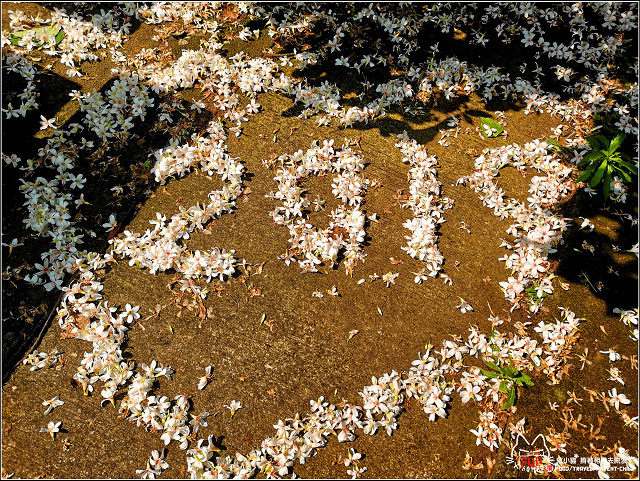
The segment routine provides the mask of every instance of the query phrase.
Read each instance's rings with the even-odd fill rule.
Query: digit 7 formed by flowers
[[[458,179],[458,183],[466,183],[478,194],[484,205],[494,210],[494,214],[502,219],[511,218],[513,222],[506,232],[515,238],[514,246],[503,240],[502,245],[514,253],[500,258],[513,273],[507,280],[499,283],[506,298],[513,303],[512,309],[518,308],[520,299],[526,294],[530,294],[530,312],[537,312],[543,299],[554,292],[551,281],[554,276],[548,272],[550,265],[548,256],[556,251],[556,245],[563,243],[563,234],[571,220],[556,212],[560,201],[570,193],[572,186],[569,176],[573,169],[564,165],[555,153],[551,152],[546,141],[534,140],[521,147],[515,144],[485,150],[475,161],[475,173]],[[531,178],[527,203],[507,198],[504,192],[493,179],[499,175],[499,170],[507,166],[515,167],[524,174],[529,166],[545,176],[535,175]]]
[[[364,166],[364,159],[347,146],[343,145],[341,149],[336,151],[333,147],[333,140],[324,140],[321,148],[316,141],[306,152],[300,150],[291,155],[284,154],[276,159],[278,165],[274,179],[278,184],[278,192],[270,192],[267,197],[282,201],[284,205],[276,207],[270,214],[277,225],[288,226],[291,237],[288,241],[292,244],[281,258],[288,264],[296,259],[304,272],[317,272],[317,265],[328,261],[332,267],[337,261],[338,255],[343,252],[347,274],[351,273],[357,261],[364,261],[365,255],[361,245],[365,236],[365,216],[360,209],[363,200],[362,195],[366,187],[366,181],[360,174]],[[310,175],[321,175],[335,172],[332,185],[332,193],[344,203],[329,214],[331,221],[327,228],[320,231],[311,224],[302,219],[303,211],[312,204],[304,195],[304,191],[299,185],[302,180]]]

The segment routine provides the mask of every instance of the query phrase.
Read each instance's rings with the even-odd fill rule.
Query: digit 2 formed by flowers
[[[346,273],[351,274],[357,261],[364,261],[365,255],[361,246],[365,235],[365,215],[360,209],[363,200],[362,195],[366,187],[366,180],[359,174],[364,167],[364,159],[347,146],[343,145],[337,152],[333,147],[333,140],[325,140],[321,148],[315,143],[305,152],[300,150],[291,155],[282,155],[275,160],[280,164],[274,178],[278,183],[278,192],[271,192],[268,197],[283,201],[283,205],[275,208],[270,214],[277,225],[286,225],[289,229],[291,246],[283,257],[287,265],[293,260],[297,260],[304,272],[317,272],[317,265],[329,261],[332,267],[337,261],[339,254],[344,251]],[[335,172],[332,185],[332,193],[345,204],[330,212],[331,221],[328,227],[321,231],[302,219],[303,211],[312,204],[304,195],[300,182],[310,175],[322,175]]]
[[[156,162],[152,170],[157,180],[163,184],[169,176],[182,175],[192,166],[199,164],[200,168],[209,174],[218,173],[229,183],[220,190],[209,192],[210,203],[206,205],[198,204],[187,209],[181,207],[179,213],[171,217],[169,223],[165,223],[166,217],[158,213],[156,221],[149,221],[155,226],[152,231],[148,229],[143,235],[124,231],[124,238],[113,240],[114,253],[131,258],[130,265],[136,264],[140,267],[148,267],[151,273],[174,268],[183,275],[182,283],[188,283],[190,279],[201,276],[207,276],[207,282],[216,277],[221,279],[234,273],[235,258],[233,249],[229,252],[214,247],[211,252],[190,252],[184,247],[176,243],[181,238],[188,239],[190,233],[196,229],[201,229],[210,220],[232,210],[242,189],[242,174],[245,168],[226,153],[225,143],[226,137],[223,127],[213,121],[209,125],[208,130],[210,137],[194,137],[194,145],[171,146],[155,152]],[[192,289],[197,287],[190,284]]]

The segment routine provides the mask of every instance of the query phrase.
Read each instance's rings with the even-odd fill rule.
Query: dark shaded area
[[[525,47],[520,34],[516,35],[504,30],[504,19],[514,20],[524,29],[534,28],[526,15],[514,15],[510,4],[494,4],[498,14],[484,15],[486,4],[388,4],[378,5],[375,13],[383,18],[388,13],[413,21],[429,14],[441,19],[447,17],[453,26],[442,27],[432,20],[425,22],[422,29],[410,35],[404,29],[403,36],[414,41],[418,47],[411,52],[397,51],[394,47],[401,45],[388,40],[393,36],[372,18],[364,17],[354,21],[354,14],[365,8],[367,4],[341,3],[328,5],[324,4],[298,5],[296,9],[308,24],[304,29],[298,29],[295,36],[275,35],[274,40],[284,53],[306,51],[319,52],[320,64],[295,73],[301,77],[318,78],[312,71],[318,68],[332,69],[338,57],[347,56],[352,59],[375,53],[387,58],[387,65],[362,68],[359,80],[367,80],[375,84],[391,79],[406,72],[406,67],[398,61],[398,53],[404,53],[409,57],[409,65],[419,65],[427,69],[432,61],[455,56],[461,62],[481,68],[495,66],[512,81],[518,77],[537,83],[545,90],[556,93],[563,100],[580,97],[582,93],[573,93],[564,89],[566,85],[558,81],[553,73],[559,61],[545,53],[539,56],[533,55],[539,47]],[[558,15],[547,19],[537,19],[545,33],[544,40],[551,45],[557,43],[572,45],[575,41],[564,16]],[[623,81],[634,81],[633,60],[638,44],[637,36],[628,35],[623,46],[615,54],[615,74],[619,74]],[[343,30],[342,50],[320,49],[330,41],[339,25],[351,25],[355,23],[359,26],[354,30]],[[595,77],[594,72],[581,63],[561,61],[574,69],[574,79],[583,76]],[[589,5],[584,5],[583,16],[585,25],[600,25],[600,19]],[[337,19],[330,22],[314,13],[328,11]],[[282,19],[277,4],[271,4],[276,19]],[[481,31],[482,40],[488,40],[485,47],[476,39]],[[558,6],[539,4],[535,8],[554,8]],[[354,73],[353,69],[342,67],[337,71]],[[538,75],[533,72],[538,66],[546,75]],[[396,27],[394,31],[402,31]]]
[[[599,190],[593,197],[581,190],[562,206],[561,213],[573,219],[573,227],[564,235],[565,245],[560,247],[558,254],[557,274],[571,281],[589,286],[592,294],[606,302],[609,314],[615,308],[627,309],[638,305],[638,257],[632,253],[626,251],[638,242],[638,226],[633,224],[631,219],[638,219],[637,197],[638,199],[637,184],[632,184],[629,190],[627,202],[623,204],[617,204],[611,201],[604,203],[602,194]],[[578,217],[596,219],[597,228],[593,231],[579,228],[583,220]],[[617,246],[618,251],[614,251],[613,245]],[[592,254],[588,246],[595,250]]]
[[[39,106],[37,110],[28,110],[25,117],[20,116],[9,119],[3,118],[2,127],[2,137],[3,151],[4,155],[17,154],[20,158],[34,156],[39,148],[47,142],[33,137],[40,130],[41,120],[40,115],[50,120],[69,100],[69,92],[80,88],[79,84],[69,79],[48,71],[33,63],[33,67],[36,71],[35,75],[38,80],[35,89],[38,95],[37,100]],[[3,107],[10,103],[16,109],[20,107],[21,100],[18,96],[26,86],[26,82],[18,73],[8,72],[4,68],[2,71]],[[12,175],[15,169],[5,169],[3,164],[3,175]],[[3,201],[5,193],[3,188]],[[11,176],[11,181],[16,181]]]
[[[94,142],[95,148],[80,152],[74,163],[73,174],[82,174],[88,180],[81,192],[88,203],[78,208],[70,201],[69,208],[72,219],[85,235],[77,249],[102,253],[106,250],[111,234],[104,234],[103,223],[107,222],[110,214],[115,214],[118,221],[114,234],[131,221],[144,200],[158,187],[150,173],[149,152],[165,146],[170,135],[166,130],[153,128],[157,118],[159,100],[155,98],[155,108],[148,109],[146,119],[131,129],[128,139],[111,139],[104,145],[93,132],[87,129],[71,137],[77,140],[82,136]],[[61,298],[58,289],[48,292],[41,286],[31,286],[18,275],[15,281],[3,282],[2,325],[2,351],[3,381],[4,383],[18,362],[34,348],[41,333],[50,324]],[[42,262],[40,254],[54,247],[48,234],[40,235],[30,230],[26,231],[23,219],[29,218],[24,195],[19,189],[22,177],[32,182],[39,176],[50,179],[56,174],[51,166],[44,167],[40,164],[36,171],[26,173],[10,166],[2,166],[3,226],[3,242],[8,243],[15,237],[25,246],[11,252],[8,247],[2,246],[2,268],[23,266],[27,267]],[[39,159],[38,150],[46,146],[47,140],[33,137],[39,130],[40,114],[51,117],[68,101],[68,92],[79,87],[74,83],[46,71],[43,76],[51,77],[37,113],[29,112],[26,118],[11,119],[3,123],[3,152],[8,155],[14,153],[20,156],[23,165],[30,159]],[[184,137],[202,128],[202,121],[192,122],[193,113],[184,122]],[[2,83],[6,92],[21,89],[20,76],[7,76],[7,82]],[[62,128],[74,123],[81,123],[84,114],[78,111]],[[107,91],[116,79],[110,79],[100,91]],[[119,185],[123,190],[120,195],[114,195],[112,189]],[[63,285],[68,285],[72,275],[67,274]],[[14,142],[16,138],[30,139],[30,142]],[[204,111],[200,117],[205,118],[212,115]],[[98,236],[87,235],[91,231],[97,232]]]
[[[33,288],[25,283],[6,282],[3,275],[2,330],[2,359],[3,383],[6,381],[15,364],[20,361],[28,348],[38,336],[49,315],[49,311],[60,296],[59,292],[47,292],[41,288]],[[33,136],[40,130],[40,114],[51,119],[68,100],[68,91],[79,88],[78,84],[41,68],[34,64],[37,78],[41,79],[41,83],[36,85],[36,91],[40,93],[38,100],[40,108],[36,111],[30,110],[25,117],[2,119],[2,147],[4,155],[17,154],[22,160],[23,166],[28,158],[37,158],[37,151],[46,145],[46,139],[38,139]],[[28,218],[24,195],[19,190],[24,173],[16,168],[7,166],[2,162],[2,223],[3,243],[9,243],[13,238],[17,238],[28,247],[11,252],[8,247],[2,246],[2,271],[6,270],[8,265],[14,268],[23,265],[31,265],[42,260],[34,255],[50,249],[50,242],[32,232],[33,237],[24,238],[24,224],[21,219]],[[26,82],[19,74],[8,72],[2,69],[3,105],[10,103],[18,109],[21,100],[16,96],[26,88]],[[46,82],[47,88],[43,95],[41,86]],[[27,180],[34,181],[36,176],[31,175]]]
[[[492,66],[504,79],[494,83],[494,98],[484,103],[488,110],[514,111],[524,108],[524,101],[514,99],[513,90],[505,100],[500,88],[520,77],[563,101],[580,100],[585,92],[570,88],[569,83],[557,79],[556,70],[561,64],[573,68],[572,80],[596,79],[596,72],[578,61],[551,57],[538,46],[525,47],[522,35],[504,30],[505,18],[515,22],[523,28],[535,30],[538,23],[544,31],[544,39],[551,48],[557,44],[578,45],[576,38],[571,32],[576,25],[566,19],[572,16],[565,13],[537,18],[533,23],[530,16],[514,13],[513,6],[506,4],[493,4],[496,14],[485,14],[487,4],[377,4],[374,13],[379,18],[408,18],[408,30],[391,27],[396,33],[403,31],[404,37],[416,43],[413,51],[398,49],[401,44],[390,41],[391,34],[369,15],[359,18],[355,15],[368,7],[363,3],[322,4],[299,4],[292,8],[297,13],[286,17],[292,22],[299,21],[305,26],[295,29],[295,34],[285,36],[279,33],[273,37],[279,55],[307,52],[314,52],[318,58],[317,64],[293,70],[292,75],[315,86],[328,82],[337,86],[340,92],[342,106],[364,105],[380,95],[374,89],[364,90],[366,81],[374,86],[393,79],[406,80],[408,65],[422,67],[420,78],[410,82],[415,90],[423,78],[434,70],[434,61],[455,57],[463,65],[485,69]],[[419,95],[398,105],[391,105],[386,111],[401,114],[403,118],[418,122],[432,121],[434,112],[448,113],[468,102],[468,96],[460,95],[448,100],[439,92],[426,99],[416,100]],[[636,81],[633,63],[638,43],[637,35],[624,35],[622,45],[611,59],[601,58],[599,62],[607,61],[612,75],[624,83]],[[385,57],[385,63],[361,67],[358,71],[335,63],[339,57],[347,57],[353,62],[367,54]],[[585,4],[581,15],[584,25],[599,25],[601,21],[594,8]],[[428,15],[451,20],[452,25],[443,28],[432,19],[416,30],[414,20]],[[601,132],[612,137],[618,132],[612,126],[614,119],[600,119],[595,115],[596,121],[605,125]],[[334,49],[326,47],[338,28],[342,28],[341,46]],[[278,21],[283,20],[283,4],[271,4],[267,7]],[[283,115],[297,116],[304,110],[300,102]],[[558,12],[562,10],[560,6],[536,4],[532,7]],[[399,60],[399,53],[407,55],[409,62],[403,65]],[[399,129],[409,131],[408,125],[398,121]],[[354,124],[357,130],[371,127]],[[481,45],[481,40],[489,40],[487,46]],[[487,112],[481,112],[481,116],[492,116]],[[327,11],[333,18],[322,16]],[[412,34],[406,33],[412,28],[416,31]],[[587,44],[595,37],[589,35]],[[536,33],[536,44],[541,37]],[[436,128],[447,128],[440,123]],[[412,110],[421,113],[414,116]]]
[[[61,9],[65,11],[70,15],[77,13],[84,18],[95,15],[102,16],[106,12],[112,11],[117,16],[123,9],[122,5],[117,2],[43,2],[39,4],[50,10]],[[143,23],[133,16],[128,18],[129,28],[129,35],[133,34]],[[122,16],[119,20],[122,21]]]

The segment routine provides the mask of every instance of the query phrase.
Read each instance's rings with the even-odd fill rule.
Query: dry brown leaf
[[[61,331],[60,339],[66,339],[75,338],[76,334],[72,333],[73,328],[76,327],[79,329],[84,329],[90,323],[91,319],[85,316],[79,314],[74,316],[74,319],[66,326]]]
[[[233,21],[237,20],[238,18],[239,13],[237,9],[234,5],[233,3],[225,3],[222,9],[221,15],[227,19]]]
[[[496,460],[491,458],[488,455],[486,458],[487,474],[490,474],[492,470],[496,463]]]

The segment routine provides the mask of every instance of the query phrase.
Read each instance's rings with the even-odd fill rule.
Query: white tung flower
[[[620,360],[621,358],[620,354],[618,353],[614,350],[612,349],[607,350],[600,350],[599,352],[603,354],[607,354],[609,356],[610,362],[614,362]]]
[[[630,404],[631,402],[625,395],[621,393],[617,393],[616,387],[607,392],[610,397],[609,402],[611,405],[615,406],[616,410],[619,410],[620,403],[625,404]]]
[[[64,404],[64,401],[62,401],[57,397],[59,396],[56,396],[50,400],[44,400],[42,404],[47,407],[47,408],[43,414],[47,414],[51,412],[55,408]]]
[[[203,377],[199,378],[198,388],[199,390],[203,390],[206,386],[210,380],[214,379],[213,372],[213,367],[208,365],[205,369],[205,374]]]
[[[473,311],[473,307],[466,301],[463,298],[459,297],[459,298],[461,302],[459,305],[456,305],[456,309],[457,308],[463,313],[465,313],[469,311]]]
[[[58,422],[54,423],[52,420],[51,422],[49,422],[47,427],[43,428],[41,428],[39,432],[46,432],[50,434],[53,440],[54,439],[55,441],[55,434],[61,431],[60,430],[59,428],[62,423],[63,422]]]
[[[237,410],[243,408],[241,402],[234,400],[232,400],[229,405],[224,404],[224,407],[227,407],[231,412],[231,417],[232,419]]]

